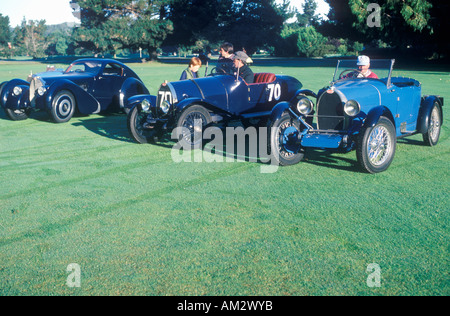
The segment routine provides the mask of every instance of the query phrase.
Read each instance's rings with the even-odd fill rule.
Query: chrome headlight
[[[297,103],[297,109],[300,114],[305,115],[309,115],[313,110],[313,108],[314,106],[312,101],[305,97],[302,97]]]
[[[16,97],[17,96],[21,95],[23,91],[21,87],[17,86],[13,89],[13,93]]]
[[[353,100],[350,100],[346,102],[344,106],[344,111],[348,116],[353,117],[354,117],[359,114],[361,110],[361,106],[360,105],[357,101]]]
[[[39,96],[43,96],[45,94],[46,90],[47,89],[43,86],[42,86],[38,88],[37,92]]]
[[[144,99],[141,104],[142,110],[145,112],[149,112],[150,110],[150,102],[146,99]]]
[[[165,100],[162,102],[161,103],[160,108],[163,113],[166,114],[169,112],[170,108],[171,105],[170,105],[169,101]]]

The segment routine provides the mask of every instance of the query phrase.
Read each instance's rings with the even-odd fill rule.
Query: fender
[[[185,109],[195,104],[200,105],[204,107],[209,110],[219,112],[224,112],[221,109],[216,107],[210,103],[203,99],[198,97],[194,97],[192,98],[188,98],[181,101],[177,103],[176,108],[176,112],[179,113],[183,112]]]
[[[295,95],[296,96],[300,95],[304,95],[308,97],[309,95],[309,97],[313,97],[317,99],[317,94],[312,91],[307,89],[302,89],[304,90],[298,90]]]
[[[270,116],[270,121],[273,122],[274,122],[282,116],[284,112],[288,111],[290,108],[290,103],[285,101],[278,103],[272,110],[272,112]]]
[[[30,84],[27,81],[19,79],[15,79],[8,82],[2,83],[2,88],[0,92],[0,105],[5,108],[11,109],[12,110],[16,110],[29,107],[30,105],[28,101],[28,92]],[[21,96],[15,96],[12,94],[13,90],[16,86],[20,86],[23,90]]]
[[[441,112],[441,122],[443,122],[443,98],[440,98],[436,96],[425,96],[422,98],[417,124],[417,132],[423,134],[427,132],[429,126],[429,122],[431,114],[431,112],[436,101],[439,104]]]
[[[131,108],[127,106],[130,97],[137,95],[149,95],[150,93],[149,91],[141,81],[137,79],[132,77],[125,80],[120,90],[120,96],[119,103],[121,108]]]
[[[101,108],[99,103],[94,97],[77,85],[72,82],[68,80],[61,80],[52,84],[47,90],[45,98],[45,104],[46,110],[51,111],[52,107],[52,103],[55,95],[59,92],[63,90],[67,90],[71,92],[74,96],[76,100],[77,110],[78,108],[79,112],[86,115],[91,114],[95,114],[99,113]]]
[[[386,117],[390,120],[391,120],[395,127],[395,121],[389,109],[384,106],[379,106],[375,108],[374,108],[368,113],[364,123],[365,128],[366,127],[374,127],[378,122],[382,116]]]
[[[144,94],[140,95],[135,95],[127,99],[125,106],[125,108],[130,109],[134,108],[136,105],[140,105],[145,100],[149,101],[151,108],[156,109],[156,107],[157,97],[152,95]]]

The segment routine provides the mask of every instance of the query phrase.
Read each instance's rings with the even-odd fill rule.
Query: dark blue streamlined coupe
[[[390,165],[395,155],[397,138],[418,134],[422,134],[425,145],[433,146],[438,143],[443,119],[443,111],[444,99],[438,96],[421,96],[421,83],[414,79],[392,76],[393,68],[395,60],[375,60],[371,63],[373,72],[377,74],[379,79],[364,78],[356,68],[356,60],[344,60],[338,62],[333,81],[329,86],[321,90],[316,95],[312,90],[299,95],[295,102],[282,102],[274,108],[269,125],[271,126],[270,144],[271,152],[280,165],[291,165],[303,160],[305,148],[324,149],[339,152],[348,152],[355,149],[357,154],[357,160],[363,171],[373,173],[385,171]],[[315,105],[312,99],[317,99]]]
[[[270,73],[260,73],[254,74],[254,83],[248,84],[241,78],[235,75],[216,72],[214,68],[210,75],[204,78],[171,82],[162,84],[156,96],[145,95],[132,97],[128,101],[128,105],[131,109],[128,115],[128,126],[130,133],[134,140],[140,143],[148,143],[154,139],[154,135],[178,128],[184,131],[179,137],[179,141],[183,148],[192,148],[197,145],[199,139],[198,135],[205,126],[212,124],[226,125],[232,121],[240,121],[245,125],[265,126],[274,106],[282,101],[291,102],[301,93],[302,84],[294,77],[277,75]],[[193,124],[198,121],[202,124]]]
[[[48,112],[55,123],[64,123],[69,121],[76,111],[85,115],[100,113],[107,110],[111,111],[125,109],[126,100],[133,95],[149,93],[147,89],[135,72],[121,62],[110,59],[81,59],[75,61],[64,71],[60,70],[43,72],[29,77],[28,81],[17,79],[2,83],[0,87],[0,103],[9,118],[16,121],[27,119],[32,110],[42,110]]]

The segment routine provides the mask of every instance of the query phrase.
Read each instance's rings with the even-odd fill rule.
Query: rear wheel
[[[392,122],[385,117],[381,117],[379,121],[375,126],[363,128],[359,134],[357,150],[357,158],[360,165],[363,170],[370,173],[378,173],[386,170],[393,161],[396,149],[396,141],[397,143],[395,128]]]
[[[429,120],[429,125],[426,133],[423,134],[423,139],[426,145],[430,146],[434,146],[438,143],[440,135],[442,123],[441,119],[442,115],[440,105],[436,102],[433,107]]]
[[[304,157],[304,151],[301,146],[299,138],[300,132],[300,125],[298,121],[292,119],[289,113],[284,113],[282,116],[270,125],[270,138],[268,142],[269,146],[269,151],[274,159],[281,165],[291,165],[299,163]]]

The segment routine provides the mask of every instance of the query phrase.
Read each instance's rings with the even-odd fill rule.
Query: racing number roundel
[[[268,84],[269,94],[269,96],[268,101],[270,102],[274,100],[278,101],[281,97],[281,85],[278,83],[274,84]]]

